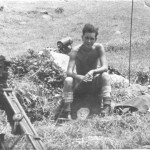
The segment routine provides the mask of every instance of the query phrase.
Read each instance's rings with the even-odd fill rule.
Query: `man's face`
[[[91,47],[92,47],[96,40],[95,33],[86,32],[82,37],[83,43],[85,46],[90,48]]]

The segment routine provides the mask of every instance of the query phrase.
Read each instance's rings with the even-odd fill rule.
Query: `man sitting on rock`
[[[68,112],[68,119],[72,119],[70,114],[71,110],[71,106],[70,105],[73,101],[73,96],[74,94],[79,96],[82,95],[82,96],[87,94],[96,95],[101,95],[103,99],[103,108],[101,112],[102,116],[108,115],[110,114],[111,108],[111,96],[110,98],[111,89],[109,75],[107,72],[108,68],[108,66],[103,45],[99,43],[95,43],[97,39],[98,32],[98,28],[96,28],[91,24],[85,24],[85,25],[82,31],[83,32],[82,37],[82,44],[79,45],[73,48],[69,55],[71,57],[70,58],[67,71],[67,77],[64,82],[64,87],[63,91],[64,99],[66,106],[65,111]],[[98,68],[98,60],[100,65]],[[74,68],[76,68],[76,71],[74,71]]]

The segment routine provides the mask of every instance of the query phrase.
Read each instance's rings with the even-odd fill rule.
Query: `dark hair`
[[[85,24],[85,27],[84,25],[82,32],[83,32],[83,36],[86,32],[92,33],[95,33],[95,37],[97,37],[98,33],[98,28],[96,28],[91,24],[87,23],[89,24]]]

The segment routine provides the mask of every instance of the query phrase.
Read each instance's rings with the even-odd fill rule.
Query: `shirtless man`
[[[85,25],[82,31],[83,32],[82,37],[82,38],[83,43],[73,48],[73,50],[69,53],[70,58],[67,71],[67,77],[64,82],[64,88],[63,90],[64,100],[67,107],[66,107],[65,111],[68,112],[68,116],[69,120],[71,118],[70,113],[71,110],[70,105],[73,101],[73,94],[80,95],[88,94],[95,95],[101,95],[103,99],[103,109],[100,113],[104,116],[110,114],[111,108],[111,96],[110,98],[111,88],[109,78],[109,74],[107,73],[108,67],[108,66],[103,45],[99,43],[95,43],[97,39],[98,32],[98,28],[96,28],[91,24],[85,24]],[[97,64],[99,60],[99,62],[100,66],[98,68]],[[76,68],[76,71],[74,71],[74,68]]]

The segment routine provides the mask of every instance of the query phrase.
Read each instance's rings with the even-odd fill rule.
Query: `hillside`
[[[19,1],[15,2],[8,0],[4,4],[4,11],[0,12],[1,31],[1,38],[0,42],[1,52],[8,57],[14,55],[19,54],[25,51],[30,48],[36,50],[40,50],[46,47],[56,47],[56,42],[62,38],[67,36],[71,36],[74,41],[74,45],[81,41],[81,32],[82,28],[85,23],[90,22],[99,27],[99,33],[98,42],[105,44],[113,43],[117,43],[121,44],[128,43],[129,39],[130,25],[130,19],[131,1],[109,1],[87,0],[79,1],[75,0],[73,1],[69,0],[63,1],[26,1],[28,2]],[[139,1],[135,1],[134,8],[133,31],[133,40],[137,41],[149,38],[150,16],[150,9],[144,7],[143,3]],[[56,13],[55,10],[57,8],[63,8],[64,12],[60,14]],[[46,11],[49,15],[42,14],[42,11]]]

